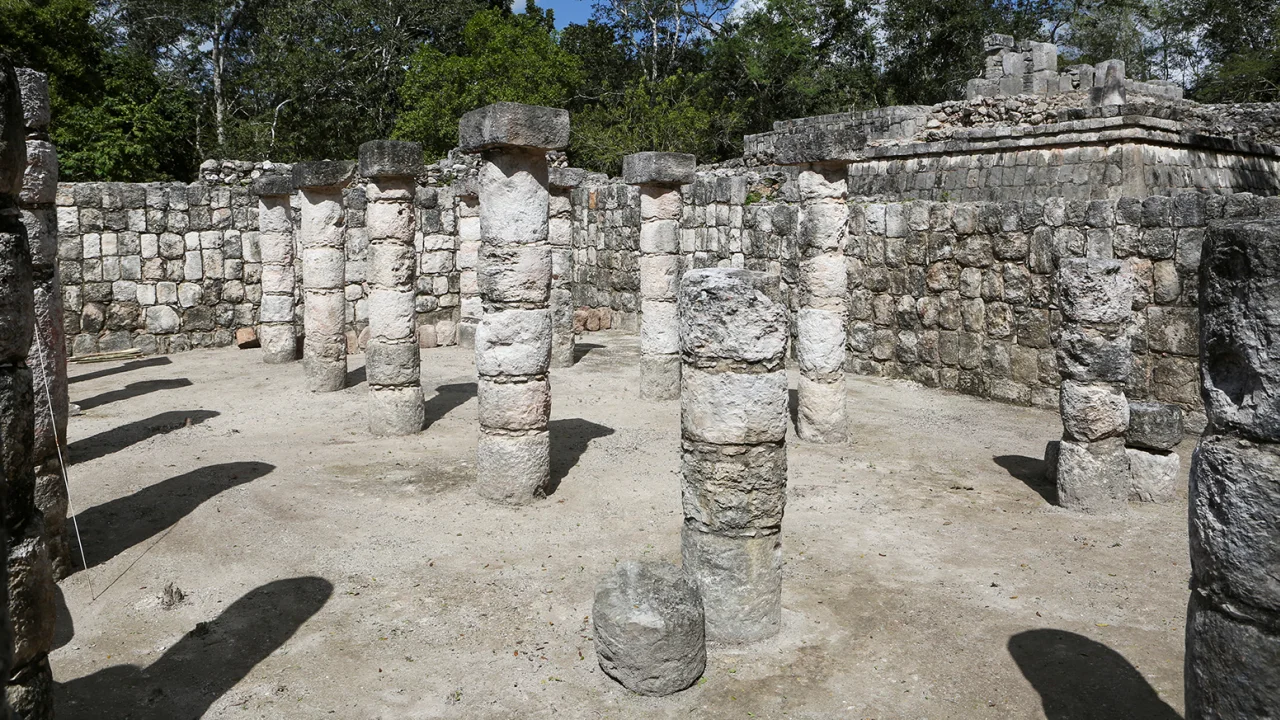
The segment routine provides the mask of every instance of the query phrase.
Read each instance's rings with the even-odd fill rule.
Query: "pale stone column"
[[[58,278],[55,199],[59,170],[56,152],[48,134],[50,111],[47,75],[20,67],[16,71],[20,87],[26,133],[27,162],[20,197],[21,217],[27,233],[32,256],[35,308],[35,336],[26,362],[32,370],[35,395],[35,444],[32,456],[36,472],[35,501],[44,516],[47,549],[55,578],[64,578],[73,571],[67,522],[68,499],[59,447],[65,448],[69,405],[62,291]]]
[[[846,406],[845,363],[849,296],[845,254],[848,215],[847,194],[847,166],[843,164],[801,166],[798,176],[801,256],[799,309],[796,316],[796,357],[800,370],[798,389],[797,436],[808,442],[838,444],[848,441]]]
[[[569,115],[563,110],[511,103],[498,103],[466,113],[460,121],[460,147],[465,151],[482,151],[484,159],[480,179],[480,217],[482,240],[478,262],[477,279],[484,312],[475,336],[480,432],[478,440],[477,484],[481,495],[500,502],[524,505],[545,494],[550,474],[550,449],[548,427],[551,401],[549,371],[552,324],[549,303],[551,278],[551,248],[548,241],[548,170],[545,151],[565,148],[569,135]]]
[[[576,337],[573,329],[573,315],[574,307],[572,291],[573,252],[572,241],[572,213],[571,194],[573,189],[584,183],[585,171],[575,168],[550,168],[549,173],[550,194],[549,205],[548,238],[552,249],[552,274],[550,304],[552,315],[551,367],[556,368],[572,367],[575,362]]]
[[[1063,318],[1057,341],[1058,367],[1062,376],[1060,410],[1065,432],[1058,448],[1056,474],[1059,502],[1063,507],[1090,512],[1115,508],[1127,502],[1130,483],[1129,460],[1125,450],[1125,436],[1129,423],[1129,406],[1123,387],[1128,380],[1132,366],[1129,331],[1134,282],[1126,264],[1115,260],[1074,258],[1062,260],[1056,277],[1058,304]]]
[[[1280,223],[1274,220],[1234,221],[1211,227],[1202,251],[1199,272],[1201,392],[1209,422],[1193,456],[1189,490],[1191,590],[1186,626],[1185,683],[1187,720],[1273,718],[1280,707],[1280,389],[1280,361],[1275,354],[1275,340],[1280,331]]]
[[[725,643],[749,642],[769,637],[780,631],[782,559],[780,533],[785,501],[787,466],[786,445],[788,394],[785,359],[788,332],[786,308],[780,297],[778,276],[731,268],[711,268],[685,272],[680,286],[679,329],[682,355],[681,402],[683,505],[682,551],[684,567],[698,583],[705,608],[707,639]]]
[[[7,568],[0,601],[5,616],[0,616],[0,669],[7,679],[6,704],[30,720],[44,720],[53,716],[53,681],[48,659],[54,632],[54,582],[45,539],[43,514],[36,504],[36,476],[33,455],[35,423],[35,397],[31,370],[27,363],[36,325],[32,258],[18,206],[26,163],[25,124],[18,79],[11,64],[0,59],[0,448],[5,486],[0,498],[4,522],[0,537],[6,538]]]
[[[297,361],[297,335],[295,325],[295,256],[292,220],[290,216],[290,197],[294,189],[291,175],[266,175],[255,180],[252,185],[252,191],[258,198],[259,245],[262,264],[262,296],[260,305],[258,334],[263,352],[263,361],[272,365]]]
[[[374,435],[404,435],[420,432],[426,419],[420,380],[419,346],[416,340],[415,271],[417,260],[414,246],[416,177],[423,172],[422,149],[418,143],[391,141],[371,141],[359,146],[360,175],[370,180],[367,190],[366,227],[370,238],[368,274],[370,339],[366,349],[366,371],[370,394],[370,429]]]
[[[680,186],[692,183],[695,179],[696,159],[691,153],[643,152],[625,156],[623,160],[623,181],[639,187],[641,216],[639,269],[640,281],[641,397],[654,400],[671,400],[679,396],[681,371],[679,333],[676,315],[681,266],[680,245],[680,222],[683,205]]]
[[[457,343],[464,348],[475,349],[475,332],[483,313],[477,278],[477,265],[481,243],[479,199],[474,193],[464,191],[469,188],[463,187],[458,197],[457,214],[458,245],[455,262],[459,272],[460,315],[457,330]]]
[[[356,163],[348,161],[316,161],[296,164],[293,169],[293,184],[301,191],[300,234],[304,313],[304,363],[308,389],[315,393],[341,390],[345,385],[347,345],[345,334],[345,232],[342,190],[353,178]]]

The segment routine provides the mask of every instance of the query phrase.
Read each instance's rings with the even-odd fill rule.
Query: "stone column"
[[[1106,510],[1126,503],[1130,484],[1129,461],[1125,451],[1125,438],[1131,412],[1123,389],[1132,369],[1129,330],[1134,283],[1126,264],[1115,260],[1075,258],[1062,260],[1057,275],[1057,296],[1062,318],[1057,347],[1058,364],[1061,375],[1060,410],[1065,432],[1058,448],[1056,476],[1059,502],[1063,507],[1089,512]]]
[[[370,237],[368,274],[370,339],[366,349],[366,372],[370,395],[370,429],[374,435],[404,435],[420,432],[426,419],[420,380],[419,351],[415,333],[415,268],[417,260],[414,244],[416,177],[423,172],[422,149],[418,143],[391,141],[371,141],[359,146],[360,175],[370,180],[367,190],[366,227]]]
[[[1185,684],[1187,720],[1272,718],[1280,707],[1280,389],[1280,361],[1274,352],[1280,328],[1280,221],[1234,221],[1211,227],[1201,255],[1199,271],[1201,393],[1209,423],[1193,456],[1189,490],[1191,591],[1186,627]]]
[[[550,303],[552,317],[551,367],[563,368],[574,366],[576,339],[573,320],[574,306],[572,290],[573,249],[572,244],[572,214],[571,191],[583,183],[585,171],[575,168],[549,168],[550,199],[549,204],[548,236],[552,250],[552,273]]]
[[[274,364],[292,362],[297,359],[297,337],[295,325],[295,256],[292,220],[290,216],[290,197],[293,191],[292,175],[264,175],[253,182],[252,189],[258,200],[259,248],[262,264],[262,296],[260,305],[258,333],[265,363]]]
[[[565,148],[569,135],[569,116],[567,111],[512,103],[497,103],[465,114],[460,123],[460,147],[468,152],[482,151],[484,160],[480,177],[480,222],[482,239],[477,266],[477,281],[484,312],[475,334],[480,430],[478,441],[477,484],[481,495],[500,502],[524,505],[545,493],[550,471],[549,419],[551,398],[548,374],[552,331],[550,307],[551,249],[548,240],[548,170],[545,151]]]
[[[456,262],[459,280],[459,322],[457,328],[457,342],[462,348],[474,349],[476,329],[484,312],[479,294],[477,276],[477,264],[481,242],[479,200],[467,183],[460,187],[457,203],[457,243]]]
[[[301,191],[300,236],[304,313],[304,362],[308,389],[314,392],[330,392],[340,390],[345,386],[347,344],[345,336],[345,235],[342,190],[352,179],[356,163],[345,161],[318,161],[295,164],[293,168],[293,184]]]
[[[7,704],[28,720],[53,718],[52,676],[48,660],[54,629],[54,583],[44,533],[43,514],[36,504],[36,476],[33,455],[35,424],[35,397],[31,369],[27,362],[36,323],[32,261],[26,231],[20,219],[18,205],[26,165],[25,124],[18,79],[10,63],[0,59],[0,464],[3,468],[5,487],[0,496],[7,553],[7,572],[1,598],[6,617],[0,615],[0,671],[5,671]]]
[[[26,143],[27,161],[20,198],[21,214],[32,256],[35,308],[35,337],[26,362],[32,370],[35,395],[35,443],[33,457],[36,475],[35,500],[44,517],[47,549],[55,577],[60,579],[70,574],[72,567],[67,519],[68,499],[59,447],[65,448],[69,405],[62,291],[58,278],[55,198],[59,172],[56,151],[47,134],[50,112],[47,75],[20,67],[16,71],[20,87],[27,138]]]
[[[641,397],[654,400],[670,400],[679,397],[681,371],[679,331],[676,315],[681,262],[680,249],[680,222],[682,210],[681,185],[690,184],[695,180],[696,158],[690,154],[659,152],[644,152],[625,156],[623,162],[623,180],[639,188],[641,214],[639,272],[640,277]]]
[[[705,607],[707,639],[727,643],[750,642],[775,635],[780,628],[782,562],[780,532],[785,502],[788,393],[785,361],[788,327],[777,276],[731,268],[689,270],[680,283],[679,328],[682,355],[681,402],[683,501],[682,555],[685,568],[699,585]]]
[[[801,256],[799,309],[796,316],[796,357],[800,370],[798,391],[797,435],[802,440],[818,443],[843,443],[848,440],[845,379],[846,335],[849,296],[845,254],[848,215],[847,194],[847,166],[843,164],[801,166],[798,176]]]

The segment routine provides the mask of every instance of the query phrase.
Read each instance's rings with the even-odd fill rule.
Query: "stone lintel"
[[[635,185],[652,185],[677,186],[691,183],[695,180],[697,161],[694,155],[685,153],[665,152],[641,152],[628,155],[623,158],[623,183]]]
[[[773,133],[772,165],[795,165],[859,160],[867,142],[867,135],[862,129],[850,127],[827,128],[807,127],[784,133]]]
[[[353,179],[357,164],[353,161],[342,161],[324,160],[296,163],[293,167],[292,183],[298,188],[303,189],[337,188],[345,185]]]
[[[367,178],[382,177],[416,177],[424,171],[423,152],[420,143],[392,140],[372,140],[360,145],[358,153],[360,175]]]
[[[294,187],[292,175],[276,174],[262,176],[254,180],[251,185],[251,190],[254,195],[265,197],[278,196],[287,196],[293,193]]]
[[[569,141],[569,114],[567,110],[507,102],[499,102],[466,113],[460,120],[459,133],[459,148],[464,152],[474,152],[502,148],[524,148],[542,150],[556,150],[566,148]]]

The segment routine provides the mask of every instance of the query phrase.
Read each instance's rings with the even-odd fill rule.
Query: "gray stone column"
[[[415,271],[417,260],[414,244],[416,177],[423,172],[422,149],[418,143],[391,141],[371,141],[359,146],[360,174],[370,180],[367,190],[366,226],[370,240],[368,273],[370,338],[366,350],[366,368],[370,405],[370,429],[374,435],[404,435],[420,432],[426,419],[420,380],[419,348],[416,338]]]
[[[260,305],[258,334],[263,352],[263,361],[272,365],[297,361],[297,334],[295,326],[295,256],[292,220],[290,216],[290,197],[294,189],[291,175],[266,175],[255,180],[252,185],[252,191],[258,198],[259,247],[262,264],[262,296]]]
[[[684,567],[698,583],[705,607],[707,639],[727,643],[750,642],[775,635],[780,628],[782,559],[780,533],[785,501],[787,462],[785,441],[787,428],[788,394],[785,359],[788,331],[786,306],[781,302],[778,276],[730,268],[718,268],[687,271],[680,284],[679,327],[682,356],[681,399],[683,506],[682,552]]]
[[[658,152],[644,152],[625,156],[623,162],[623,181],[639,187],[641,217],[639,271],[640,277],[641,397],[654,400],[671,400],[679,396],[681,371],[677,301],[681,268],[680,241],[680,221],[683,207],[680,186],[694,182],[696,169],[696,157],[690,154]]]
[[[1058,304],[1063,318],[1057,342],[1058,367],[1062,377],[1060,403],[1064,432],[1058,451],[1056,475],[1059,503],[1067,508],[1091,512],[1122,506],[1128,499],[1130,483],[1129,461],[1125,449],[1125,436],[1129,423],[1129,405],[1123,389],[1133,364],[1129,333],[1134,288],[1133,277],[1124,263],[1114,260],[1074,258],[1062,260],[1056,277]]]
[[[582,183],[585,177],[585,171],[575,168],[549,168],[550,199],[549,204],[548,236],[552,250],[552,273],[550,303],[552,317],[551,367],[560,368],[574,366],[576,339],[573,320],[574,305],[572,291],[573,250],[572,243],[572,214],[571,191]]]
[[[293,169],[293,183],[301,192],[300,233],[304,313],[304,362],[308,389],[314,392],[330,392],[340,390],[345,386],[347,344],[345,336],[345,235],[342,190],[352,179],[356,163],[345,161],[316,161],[296,164]]]
[[[65,448],[69,405],[62,291],[58,278],[55,198],[59,172],[56,151],[48,136],[50,113],[47,75],[20,67],[16,71],[20,87],[27,137],[27,161],[20,198],[21,214],[32,256],[35,308],[35,336],[26,362],[32,370],[35,395],[35,442],[33,457],[36,473],[35,500],[44,517],[47,548],[55,577],[62,578],[70,574],[72,567],[67,519],[68,499],[59,447]]]
[[[474,349],[476,329],[484,313],[478,287],[477,266],[481,240],[478,196],[464,191],[470,189],[464,186],[460,190],[457,203],[457,221],[458,243],[455,263],[459,272],[459,322],[457,328],[457,342],[462,348]]]
[[[812,164],[801,166],[798,175],[801,255],[799,308],[796,317],[796,357],[799,366],[797,434],[801,440],[818,443],[842,443],[848,440],[846,405],[845,363],[849,297],[845,253],[849,212],[847,202],[847,166]]]
[[[1209,422],[1193,456],[1189,490],[1191,591],[1186,627],[1185,682],[1187,720],[1273,718],[1280,709],[1280,367],[1275,341],[1280,334],[1280,221],[1234,221],[1211,227],[1202,250],[1199,272],[1201,392]]]
[[[28,720],[53,718],[52,676],[48,661],[54,630],[54,584],[44,532],[43,514],[36,504],[36,476],[33,455],[35,424],[35,398],[31,369],[27,362],[36,323],[32,259],[26,232],[19,215],[18,202],[26,165],[25,124],[18,79],[9,61],[0,60],[0,464],[3,468],[5,487],[0,495],[7,554],[7,573],[0,601],[7,617],[0,617],[0,671],[5,671],[7,704]]]
[[[465,114],[460,123],[460,147],[468,152],[482,151],[484,160],[480,177],[480,226],[482,239],[477,266],[477,281],[484,312],[475,334],[480,432],[478,440],[477,485],[481,495],[500,502],[523,505],[544,494],[550,475],[549,419],[551,398],[548,373],[552,332],[550,308],[551,250],[548,240],[548,170],[545,151],[565,148],[569,135],[569,117],[567,111],[512,103],[497,103]]]

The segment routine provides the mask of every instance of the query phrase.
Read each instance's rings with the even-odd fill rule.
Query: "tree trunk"
[[[212,46],[212,59],[213,69],[212,76],[214,100],[215,124],[216,137],[220,152],[225,143],[224,112],[225,108],[222,83],[223,61],[223,51],[221,41],[221,30],[214,35]]]

